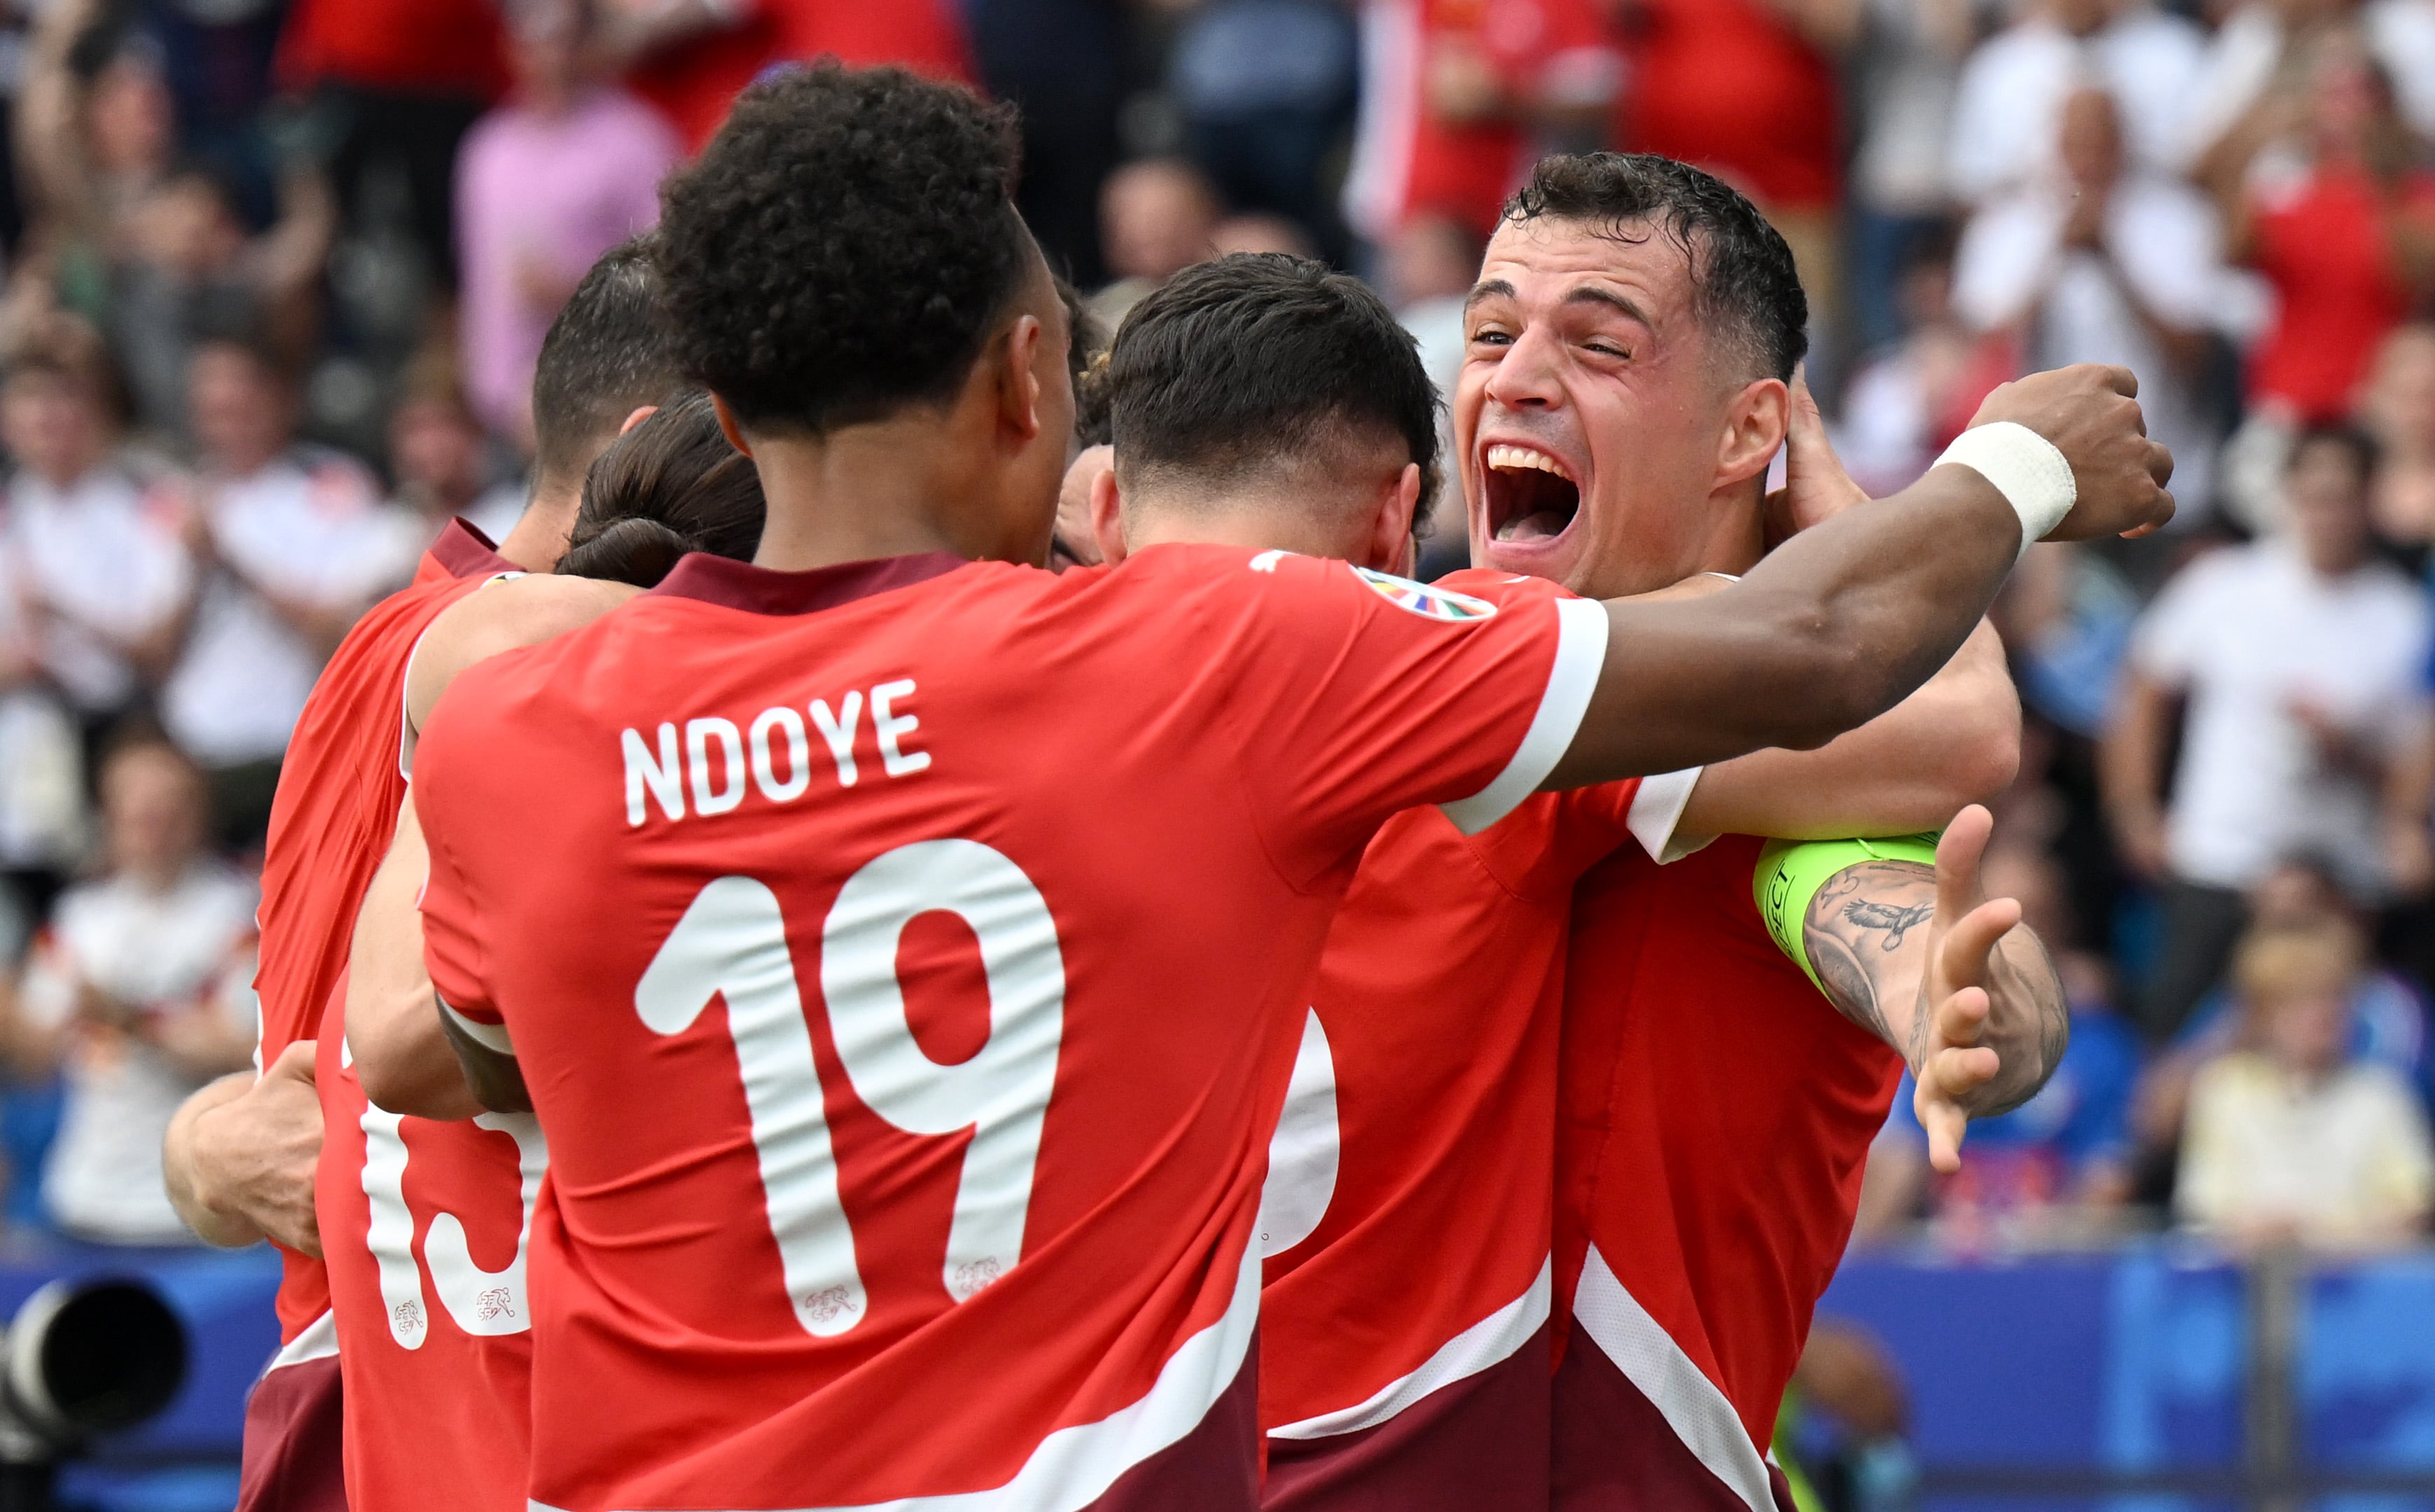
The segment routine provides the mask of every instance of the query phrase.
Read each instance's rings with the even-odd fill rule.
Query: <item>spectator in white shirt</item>
[[[189,536],[205,572],[190,631],[162,697],[162,718],[171,736],[209,772],[221,841],[237,850],[260,844],[288,735],[329,653],[366,606],[408,577],[423,534],[412,515],[384,506],[371,474],[350,457],[295,442],[293,392],[268,354],[241,342],[219,339],[199,346],[190,366],[189,410],[200,455]]]
[[[2174,1205],[2182,1221],[2244,1248],[2294,1242],[2319,1247],[2355,1248],[2398,1244],[2424,1228],[2435,1190],[2435,1160],[2424,1108],[2396,1070],[2352,1056],[2350,1007],[2361,954],[2357,936],[2336,924],[2262,930],[2241,943],[2236,972],[2248,1044],[2202,1066],[2192,1083]]]
[[[1966,205],[2034,179],[2052,160],[2064,100],[2086,84],[2107,88],[2122,102],[2130,157],[2138,165],[2176,168],[2186,104],[2202,58],[2203,37],[2193,25],[2143,0],[2025,0],[2018,20],[1981,44],[1964,66],[1956,90],[1947,167],[1952,193]]]
[[[2359,6],[2329,0],[2247,0],[2232,11],[2211,39],[2195,84],[2175,163],[2203,179],[2222,164],[2227,139],[2241,131],[2283,132],[2294,129],[2299,101],[2305,94],[2310,45],[2331,29],[2356,24],[2369,47],[2392,79],[2402,114],[2419,135],[2435,139],[2435,0],[2370,0]]]
[[[2106,802],[2125,861],[2164,886],[2165,950],[2138,1018],[2152,1042],[2168,1040],[2217,977],[2246,919],[2242,892],[2288,856],[2319,856],[2355,896],[2373,902],[2425,890],[2430,873],[2426,823],[2431,741],[2424,680],[2430,631],[2426,596],[2395,569],[2371,559],[2367,505],[2373,445],[2354,432],[2328,427],[2304,435],[2287,474],[2288,533],[2201,557],[2167,584],[2137,628],[2102,757]],[[2169,809],[2160,796],[2167,731],[2174,701],[2186,701],[2186,720]]]
[[[175,490],[141,481],[111,454],[109,418],[91,373],[55,357],[36,352],[16,359],[0,389],[0,438],[16,465],[8,486],[6,527],[18,575],[16,588],[42,668],[68,697],[87,730],[99,730],[143,702],[174,657],[194,573],[180,533],[181,506]]]
[[[2149,433],[2174,453],[2173,489],[2187,519],[2196,519],[2209,501],[2216,431],[2204,414],[2195,385],[2207,355],[2207,332],[2225,280],[2220,225],[2208,198],[2179,180],[2128,160],[2118,102],[2104,89],[2076,90],[2063,103],[2055,164],[1986,202],[1964,232],[1957,256],[1954,301],[1960,315],[1977,330],[2018,332],[2025,371],[2092,362],[2126,367],[2137,374]]]
[[[526,508],[527,490],[522,482],[496,480],[489,441],[449,364],[418,363],[390,416],[389,448],[394,484],[393,504],[418,516],[424,540],[434,539],[452,518],[464,518],[495,544],[512,529]]]
[[[79,1237],[114,1244],[159,1245],[188,1242],[164,1187],[161,1144],[180,1102],[203,1082],[244,1066],[251,1051],[257,1016],[251,993],[254,887],[205,853],[206,800],[199,772],[173,747],[154,735],[119,747],[105,764],[101,786],[109,874],[64,893],[22,983],[8,1040],[16,1064],[32,1074],[60,1071],[66,1082],[60,1125],[43,1173],[44,1204],[61,1228]]]

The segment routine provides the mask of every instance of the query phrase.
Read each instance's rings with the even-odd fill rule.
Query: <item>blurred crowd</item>
[[[2071,985],[2078,1028],[2059,1075],[2029,1106],[1977,1129],[1964,1171],[1936,1177],[1901,1106],[1872,1160],[1863,1234],[1928,1230],[1960,1247],[2083,1243],[2170,1222],[2239,1244],[2392,1244],[2423,1230],[2435,1196],[2428,981],[2435,976],[2435,730],[2429,589],[2435,510],[2435,0],[0,0],[0,1042],[9,1219],[106,1244],[176,1243],[156,1147],[182,1093],[250,1055],[252,886],[283,750],[322,660],[453,513],[500,537],[522,510],[531,441],[527,389],[542,333],[593,257],[655,218],[657,180],[714,129],[734,91],[768,68],[827,54],[962,77],[1023,108],[1023,212],[1105,327],[1179,269],[1225,250],[1292,249],[1352,267],[1389,295],[1445,387],[1461,361],[1460,305],[1502,198],[1536,153],[1615,146],[1691,160],[1749,192],[1791,244],[1811,297],[1814,384],[1854,475],[1879,493],[1915,479],[1995,385],[2028,369],[2098,360],[2135,369],[2150,427],[2178,455],[2176,527],[2146,541],[2034,548],[1998,610],[2029,715],[2022,777],[2000,802],[1988,885],[2022,898]],[[1460,528],[1433,537],[1434,568],[1459,562]]]

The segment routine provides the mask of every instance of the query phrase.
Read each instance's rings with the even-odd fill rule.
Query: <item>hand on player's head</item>
[[[1974,426],[2011,421],[2024,425],[2056,445],[2072,466],[2078,495],[2070,512],[2046,540],[2088,540],[2112,535],[2138,537],[2162,527],[2174,514],[2175,503],[2167,488],[2174,467],[2169,450],[2148,438],[2134,374],[2122,367],[2084,364],[2036,373],[1999,387],[1983,402],[1972,422]]]
[[[1970,1095],[1994,1079],[2002,1068],[1997,1051],[1980,1042],[1993,1005],[1987,986],[1994,954],[2004,936],[2021,920],[2021,905],[2012,899],[1986,900],[1979,868],[1994,823],[1988,810],[1975,803],[1961,811],[1938,845],[1937,899],[1914,1049],[1915,1111],[1928,1138],[1931,1165],[1941,1172],[1958,1171]]]

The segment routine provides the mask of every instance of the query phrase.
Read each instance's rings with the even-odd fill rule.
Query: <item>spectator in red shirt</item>
[[[956,0],[600,0],[617,52],[637,65],[629,81],[635,92],[667,114],[690,151],[699,150],[724,120],[735,94],[770,67],[832,56],[850,65],[899,63],[933,77],[969,81],[976,77]]]
[[[408,192],[408,231],[433,275],[453,289],[456,266],[452,189],[454,165],[460,138],[508,84],[509,70],[498,6],[492,0],[294,0],[278,47],[277,75],[283,86],[312,94],[338,137],[331,170],[339,203],[351,216],[360,212],[365,179],[400,174]]]
[[[1758,204],[1791,247],[1814,310],[1836,308],[1836,215],[1841,190],[1839,105],[1835,59],[1854,39],[1859,8],[1828,0],[1620,0],[1616,8],[1629,67],[1616,122],[1616,140],[1629,150],[1657,153],[1696,164],[1735,184]]]
[[[2307,72],[2305,94],[2270,96],[2256,108],[2262,118],[2235,178],[2227,177],[2236,252],[2260,269],[2277,295],[2277,316],[2250,356],[2251,403],[2304,423],[2340,420],[2349,414],[2379,344],[2435,287],[2435,176],[2415,164],[2417,145],[2399,113],[2391,78],[2353,32],[2328,36]]]

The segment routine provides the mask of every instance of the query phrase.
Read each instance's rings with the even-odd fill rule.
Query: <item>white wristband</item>
[[[2019,516],[2022,528],[2021,553],[2058,526],[2076,503],[2076,483],[2070,463],[2054,444],[2023,424],[2004,421],[1963,430],[1932,465],[1955,464],[1972,468],[1996,488]]]

